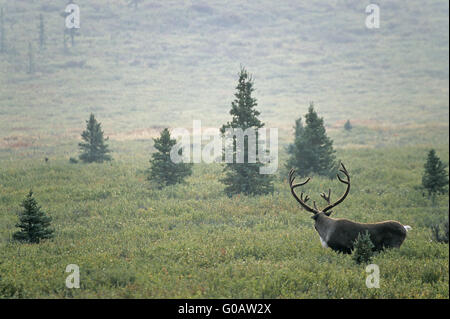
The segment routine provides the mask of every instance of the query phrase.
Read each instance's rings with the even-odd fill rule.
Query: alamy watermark
[[[376,264],[368,264],[366,268],[366,273],[370,274],[366,277],[366,287],[370,289],[371,288],[380,288],[380,270],[378,265]]]
[[[71,289],[76,288],[80,288],[80,273],[79,266],[75,264],[68,264],[65,271],[71,273],[66,279],[65,283],[67,288]]]
[[[79,6],[73,3],[71,3],[67,5],[65,9],[65,13],[67,14],[65,20],[65,25],[67,29],[79,29],[80,27],[80,10]]]
[[[365,20],[365,24],[368,29],[376,29],[380,28],[380,7],[375,4],[371,4],[366,7],[365,11],[368,15]]]
[[[278,128],[261,128],[257,129],[253,128],[248,128],[244,130],[240,128],[227,128],[223,135],[218,128],[210,128],[202,129],[200,120],[193,120],[192,139],[190,131],[185,128],[176,128],[172,130],[171,135],[177,137],[181,137],[181,139],[172,149],[170,153],[171,161],[175,163],[234,163],[238,164],[243,163],[258,163],[266,164],[259,168],[260,174],[274,174],[278,168]],[[209,142],[203,146],[204,141]]]

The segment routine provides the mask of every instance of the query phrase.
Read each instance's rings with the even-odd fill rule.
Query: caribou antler
[[[300,204],[304,209],[315,214],[319,213],[319,209],[317,209],[315,201],[313,202],[314,208],[310,207],[305,203],[310,199],[308,195],[306,195],[304,199],[303,197],[304,195],[302,191],[300,198],[297,195],[294,190],[297,187],[302,186],[306,184],[310,181],[310,178],[308,178],[303,182],[295,184],[293,184],[293,183],[295,179],[294,173],[295,175],[295,170],[291,169],[289,173],[289,183],[291,191],[291,192],[294,197]]]
[[[329,189],[328,194],[327,196],[325,193],[320,193],[320,195],[328,204],[329,205],[330,205],[331,193],[331,189]],[[326,214],[329,216],[332,212],[333,211],[330,211]]]
[[[339,171],[343,173],[346,177],[347,179],[346,181],[341,178],[338,172],[337,177],[339,181],[347,185],[347,188],[345,192],[335,203],[331,204],[330,203],[330,197],[331,191],[330,189],[329,193],[327,197],[323,192],[321,195],[328,203],[328,206],[327,206],[321,211],[326,212],[341,203],[347,196],[349,192],[350,188],[350,177],[344,165],[341,162],[341,167],[342,167]],[[330,211],[327,215],[331,214],[331,212]]]
[[[325,193],[321,193],[320,196],[327,201],[328,204],[330,204],[331,189],[329,189],[328,194],[327,196]]]
[[[298,197],[294,190],[297,187],[302,186],[306,184],[311,180],[308,177],[304,182],[293,184],[295,177],[295,170],[291,169],[289,173],[289,181],[291,192],[294,197],[300,204],[304,209],[315,214],[322,212],[326,213],[328,216],[332,213],[331,209],[341,203],[347,196],[349,192],[350,188],[350,177],[344,165],[341,162],[341,169],[338,170],[346,176],[347,180],[343,180],[338,172],[337,177],[339,181],[347,185],[347,188],[344,194],[335,202],[331,204],[331,189],[329,189],[328,194],[322,193],[319,195],[329,204],[321,211],[317,206],[315,201],[313,201],[313,207],[307,205],[306,202],[311,198],[307,195],[304,196],[303,191],[300,195],[300,197]]]

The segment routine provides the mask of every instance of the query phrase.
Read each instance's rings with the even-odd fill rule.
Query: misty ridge
[[[380,28],[367,27],[369,1],[348,0],[318,1],[279,0],[243,1],[62,0],[0,1],[0,299],[56,298],[235,299],[449,299],[448,201],[449,123],[449,3],[445,1],[379,1]],[[187,303],[178,312],[192,310]]]
[[[2,58],[1,69],[2,92],[0,100],[5,106],[4,112],[18,119],[26,113],[47,117],[60,112],[65,112],[61,128],[51,126],[53,132],[78,128],[80,112],[103,108],[98,114],[114,124],[116,134],[161,125],[187,125],[194,119],[207,120],[209,126],[219,125],[223,117],[221,112],[229,103],[234,78],[240,65],[246,65],[255,75],[259,105],[265,121],[288,131],[291,126],[290,113],[301,114],[311,100],[315,101],[327,120],[327,127],[338,125],[349,116],[360,122],[370,120],[372,126],[393,126],[406,129],[413,123],[430,126],[448,114],[448,45],[448,3],[435,2],[425,6],[419,1],[412,1],[406,6],[388,1],[381,1],[381,28],[369,31],[364,24],[366,3],[355,1],[336,1],[332,3],[300,3],[296,1],[245,3],[234,1],[183,2],[171,1],[162,2],[142,1],[135,7],[127,1],[91,1],[79,4],[81,13],[81,26],[74,36],[75,46],[64,50],[63,31],[65,1],[37,1],[32,3],[18,2],[4,4],[7,41],[10,54]],[[44,15],[46,44],[43,50],[37,48],[39,14]],[[29,41],[34,42],[34,73],[32,77],[26,75]],[[12,123],[3,117],[0,121],[4,129],[12,129]],[[27,98],[19,98],[14,94],[25,90]],[[44,98],[38,93],[44,89],[52,98]],[[27,83],[33,83],[36,89],[27,91]],[[391,116],[383,118],[381,114],[388,109]],[[128,119],[126,124],[115,120],[124,117]],[[214,110],[206,119],[204,110]]]

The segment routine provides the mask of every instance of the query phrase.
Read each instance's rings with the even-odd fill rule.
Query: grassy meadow
[[[0,298],[449,298],[449,245],[433,241],[429,227],[448,218],[448,193],[439,196],[434,207],[419,189],[427,152],[433,147],[443,162],[449,164],[448,1],[410,1],[404,4],[381,0],[381,28],[371,31],[364,26],[366,1],[301,2],[290,0],[243,3],[239,1],[143,1],[138,11],[126,6],[126,1],[96,0],[80,1],[81,25],[74,48],[63,51],[64,1],[0,1],[0,8],[4,7],[7,51],[0,55]],[[280,152],[274,195],[227,198],[219,181],[222,174],[221,164],[196,164],[186,183],[156,190],[146,178],[154,138],[163,127],[192,127],[192,120],[202,120],[202,127],[218,127],[230,119],[229,112],[240,64],[254,74],[258,109],[266,126],[279,128]],[[290,193],[286,178],[286,147],[293,139],[294,119],[305,114],[310,100],[315,102],[319,115],[324,117],[328,135],[333,139],[337,157],[347,166],[353,182],[350,194],[332,215],[367,223],[392,219],[413,227],[401,248],[380,252],[372,261],[380,267],[380,289],[367,289],[365,266],[356,264],[351,257],[322,248],[309,213],[302,211]],[[31,187],[44,211],[54,219],[55,238],[38,244],[23,244],[12,241],[20,205]],[[78,156],[77,144],[90,112],[94,112],[109,139],[113,162],[104,164],[70,164],[68,158]],[[320,203],[319,192],[332,188],[335,198],[345,189],[339,182],[314,175],[305,192]],[[80,267],[80,289],[65,288],[66,266],[73,263]],[[38,49],[38,29],[40,13],[44,15],[47,40],[43,50]],[[27,74],[28,43],[32,42],[36,73]],[[342,128],[348,118],[354,127],[350,133]]]

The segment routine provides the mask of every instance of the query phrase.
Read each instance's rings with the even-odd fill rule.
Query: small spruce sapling
[[[437,242],[449,244],[449,221],[448,219],[442,223],[442,235],[441,232],[441,225],[439,224],[432,225],[431,228],[433,239]]]
[[[444,194],[447,190],[448,182],[448,174],[445,169],[446,167],[436,154],[435,150],[433,149],[428,152],[427,160],[424,166],[425,170],[422,179],[422,184],[423,188],[427,190],[429,196],[434,204],[436,197],[437,194]]]
[[[360,233],[359,233],[357,238],[354,243],[352,258],[355,262],[359,264],[364,263],[369,263],[372,258],[374,254],[373,250],[375,246],[373,244],[370,238],[370,235],[367,230],[364,234]]]
[[[87,126],[85,131],[81,135],[84,142],[79,143],[79,146],[82,153],[79,157],[83,162],[88,163],[96,162],[98,163],[102,163],[105,161],[111,161],[111,156],[109,155],[110,151],[107,144],[105,143],[109,138],[104,139],[104,134],[101,128],[101,123],[97,122],[95,118],[94,114],[91,114],[89,120],[86,121]]]
[[[171,160],[170,153],[172,149],[176,144],[176,140],[171,138],[168,128],[165,128],[161,133],[160,137],[154,139],[154,146],[158,152],[153,153],[150,161],[151,165],[149,172],[150,172],[148,179],[158,185],[158,188],[162,188],[169,185],[172,185],[183,182],[185,178],[192,174],[192,164],[188,163],[175,163]]]
[[[50,227],[50,225],[52,218],[48,216],[42,211],[40,206],[38,206],[37,202],[33,196],[31,189],[29,193],[21,205],[25,210],[19,214],[20,222],[15,226],[21,229],[21,230],[13,234],[13,238],[14,240],[32,243],[39,243],[43,239],[49,239],[53,237],[54,230]]]

